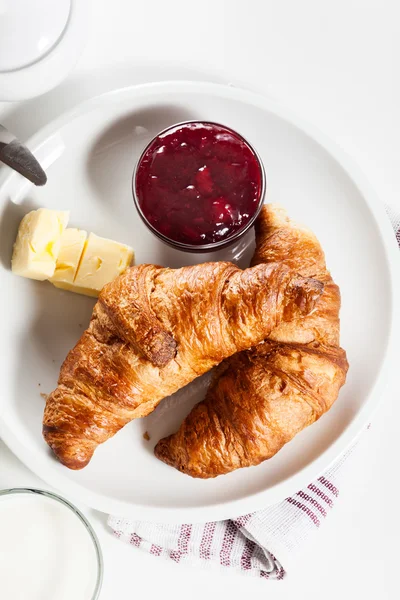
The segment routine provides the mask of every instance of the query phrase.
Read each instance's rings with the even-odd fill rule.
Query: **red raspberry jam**
[[[135,181],[136,198],[143,214],[156,231],[175,242],[198,246],[225,241],[245,227],[258,210],[263,189],[262,169],[255,153],[245,140],[235,132],[223,126],[206,122],[191,122],[178,125],[161,133],[147,147],[138,164]]]

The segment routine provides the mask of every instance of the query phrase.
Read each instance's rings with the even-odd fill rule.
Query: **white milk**
[[[92,539],[82,522],[69,508],[54,500],[36,494],[18,493],[0,497],[0,598],[6,600],[91,600],[95,588],[98,568],[95,548]]]

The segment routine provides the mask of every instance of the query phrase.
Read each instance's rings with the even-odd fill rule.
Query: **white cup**
[[[87,36],[89,9],[89,0],[0,0],[0,101],[19,101],[43,94],[57,85],[65,78],[75,65],[83,49]]]

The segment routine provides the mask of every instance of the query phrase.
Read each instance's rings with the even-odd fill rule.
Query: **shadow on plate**
[[[94,68],[89,72],[75,72],[65,81],[49,92],[36,98],[15,105],[2,120],[3,124],[23,140],[33,135],[36,131],[78,104],[95,96],[131,86],[162,81],[206,81],[222,84],[228,83],[223,74],[216,71],[204,70],[188,65],[184,62],[171,62],[167,61],[136,59],[122,62],[111,66]]]
[[[94,142],[88,154],[86,166],[89,180],[95,191],[98,198],[115,212],[115,190],[121,190],[121,182],[126,182],[125,198],[129,195],[129,201],[133,203],[131,187],[132,176],[135,165],[141,153],[149,141],[163,129],[178,122],[197,118],[197,116],[178,106],[161,104],[147,109],[135,111],[116,120],[108,126]]]
[[[153,412],[144,418],[140,419],[140,429],[142,433],[142,437],[143,447],[152,454],[155,446],[161,438],[171,434],[178,430],[181,423],[195,405],[199,402],[204,399],[207,390],[212,377],[212,370],[179,390],[175,393],[163,399]],[[146,440],[143,436],[147,433],[150,439]]]
[[[152,261],[156,264],[176,268],[211,261],[228,261],[238,265],[241,268],[247,268],[250,264],[251,258],[254,252],[255,242],[254,228],[252,228],[237,242],[223,249],[214,252],[194,254],[187,252],[183,252],[168,246],[159,240],[146,228],[146,234],[153,236],[152,247]]]
[[[38,208],[37,203],[28,196],[22,203],[18,204],[13,203],[10,198],[7,199],[0,223],[0,261],[3,267],[8,270],[11,268],[11,260],[14,241],[15,241],[19,225],[24,215],[30,211]]]
[[[89,322],[94,303],[93,299],[57,289],[48,282],[28,281],[31,306],[29,312],[32,316],[18,341],[18,346],[16,368],[13,375],[15,392],[13,396],[14,410],[18,413],[18,417],[36,440],[41,434],[41,427],[45,398],[50,392],[56,388],[60,367],[68,352],[76,343]]]

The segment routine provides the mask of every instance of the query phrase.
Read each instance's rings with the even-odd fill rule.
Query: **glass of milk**
[[[11,600],[96,600],[100,592],[103,574],[103,561],[98,539],[90,524],[80,511],[67,501],[54,493],[36,489],[15,488],[0,491],[0,598]]]

